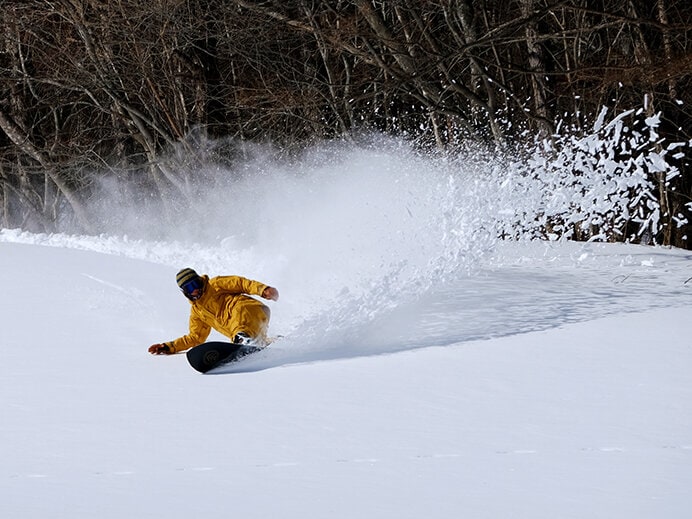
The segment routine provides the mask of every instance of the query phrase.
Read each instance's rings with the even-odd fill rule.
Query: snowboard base
[[[238,360],[252,353],[259,351],[263,348],[251,345],[243,345],[214,341],[201,344],[187,351],[186,356],[189,363],[198,372],[205,373],[215,368]]]

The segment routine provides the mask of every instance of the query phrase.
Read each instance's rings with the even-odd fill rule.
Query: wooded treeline
[[[662,114],[661,135],[674,142],[689,141],[692,116],[692,4],[687,0],[152,0],[3,0],[0,15],[0,225],[50,231],[67,215],[86,231],[92,231],[84,205],[95,177],[109,170],[137,185],[143,194],[154,196],[184,195],[194,173],[199,144],[209,139],[231,138],[246,141],[271,141],[290,151],[316,140],[345,135],[365,129],[404,134],[430,146],[452,148],[466,138],[509,147],[537,135],[550,136],[559,120],[564,126],[585,124],[606,105],[615,113],[639,106]],[[678,166],[684,172],[667,185],[662,181],[668,219],[692,200],[689,166],[683,158]],[[667,238],[671,244],[687,247],[683,229]]]

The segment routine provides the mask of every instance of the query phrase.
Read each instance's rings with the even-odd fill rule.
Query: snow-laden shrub
[[[528,159],[508,169],[502,184],[505,210],[500,213],[500,234],[519,239],[534,238],[625,241],[648,240],[661,232],[667,221],[667,197],[671,180],[681,173],[671,159],[680,159],[692,143],[667,143],[659,136],[660,114],[646,117],[643,109],[626,111],[607,121],[608,110],[604,107],[589,132],[566,131],[537,144]],[[682,214],[674,214],[671,219],[678,226],[686,224],[688,219]]]

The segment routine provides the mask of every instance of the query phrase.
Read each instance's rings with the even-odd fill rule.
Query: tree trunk
[[[667,84],[671,101],[677,99],[677,87],[676,82],[671,73],[670,67],[672,66],[673,58],[673,54],[671,37],[669,29],[667,27],[669,23],[667,13],[665,6],[665,0],[657,0],[657,10],[658,20],[662,26],[663,46],[666,65],[665,70],[668,77]]]
[[[535,22],[530,21],[525,24],[525,34],[528,53],[528,63],[530,74],[530,82],[533,95],[535,114],[539,121],[539,128],[543,137],[547,137],[553,133],[552,118],[549,113],[547,103],[547,97],[545,83],[546,66],[543,57],[543,51],[537,40],[538,34]],[[534,0],[522,0],[521,4],[522,14],[525,18],[529,18],[533,14],[534,8]]]

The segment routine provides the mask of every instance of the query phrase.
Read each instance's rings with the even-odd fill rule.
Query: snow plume
[[[691,142],[669,143],[659,136],[660,114],[647,115],[642,108],[613,115],[604,107],[590,128],[560,128],[556,134],[528,149],[496,150],[463,142],[463,148],[445,154],[418,152],[411,143],[378,135],[362,138],[359,143],[336,141],[316,145],[291,158],[271,147],[240,143],[212,143],[197,139],[177,150],[167,169],[176,173],[177,194],[154,200],[139,193],[132,183],[108,179],[101,181],[102,192],[93,198],[92,213],[104,233],[144,239],[215,245],[225,240],[229,247],[276,252],[276,243],[307,244],[312,251],[323,249],[341,258],[356,250],[371,263],[424,256],[441,271],[468,267],[469,249],[486,249],[490,238],[646,241],[660,233],[665,223],[659,190],[682,172],[675,166],[690,155]],[[689,214],[672,215],[677,225],[686,225]]]
[[[589,132],[559,134],[527,155],[470,146],[454,154],[426,154],[404,141],[375,136],[360,144],[333,142],[312,147],[298,157],[283,158],[269,149],[256,147],[233,152],[245,158],[224,166],[220,160],[201,160],[181,184],[189,203],[156,203],[113,180],[92,210],[104,234],[100,238],[46,236],[44,242],[117,253],[170,265],[171,269],[189,266],[213,275],[236,273],[279,286],[283,297],[278,329],[299,331],[301,337],[315,336],[354,337],[394,308],[416,307],[411,301],[435,294],[488,264],[501,240],[569,239],[579,232],[583,238],[605,239],[632,231],[657,233],[662,221],[656,190],[662,174],[668,180],[680,172],[670,163],[690,145],[664,144],[657,134],[658,117],[645,117],[641,112],[627,112],[610,119],[604,109]],[[213,147],[201,155],[219,155]]]
[[[675,163],[689,153],[690,143],[667,143],[659,136],[660,114],[645,117],[642,110],[629,110],[607,120],[608,110],[604,107],[590,131],[567,131],[537,145],[527,163],[511,168],[503,184],[506,192],[510,190],[501,224],[502,234],[518,238],[576,238],[602,241],[606,240],[629,241],[640,240],[648,242],[663,229],[662,214],[667,209],[661,207],[658,190],[662,186],[668,188],[670,180],[681,174]],[[674,218],[678,226],[687,223],[686,215],[680,214]]]
[[[447,280],[470,273],[497,241],[491,195],[496,186],[492,175],[502,163],[474,151],[465,157],[432,157],[418,152],[408,143],[376,136],[364,144],[329,143],[313,147],[297,158],[281,159],[266,149],[246,150],[246,159],[234,167],[210,166],[197,172],[203,182],[188,183],[190,206],[181,203],[172,213],[149,199],[127,204],[128,190],[118,185],[108,186],[107,204],[95,209],[108,240],[101,239],[101,244],[120,239],[124,254],[180,267],[190,266],[213,275],[236,273],[280,286],[282,294],[282,318],[287,323],[299,323],[305,336],[312,330],[337,330],[340,335],[349,325],[358,328],[382,312]],[[89,239],[80,239],[80,246],[88,248]]]

